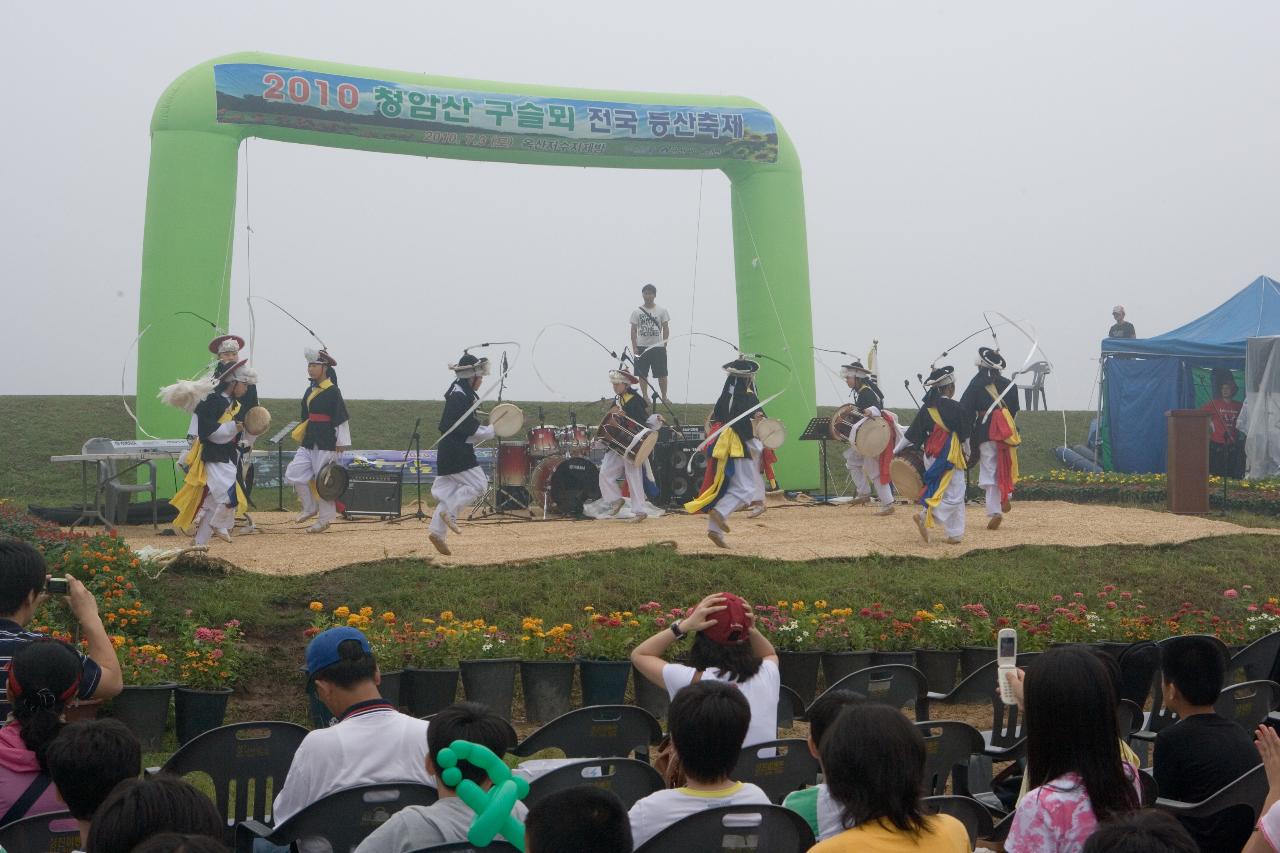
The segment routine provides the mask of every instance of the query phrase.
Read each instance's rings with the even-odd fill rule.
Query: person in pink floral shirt
[[[1021,672],[1014,674],[1014,692],[1025,713],[1028,792],[1018,805],[1004,848],[1009,853],[1079,853],[1102,819],[1136,810],[1140,803],[1139,781],[1131,766],[1122,761],[1115,725],[1117,700],[1112,683],[1101,661],[1085,646],[1068,646],[1049,650],[1035,660],[1024,678]]]

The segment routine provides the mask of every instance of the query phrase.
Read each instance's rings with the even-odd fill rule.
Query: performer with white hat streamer
[[[456,522],[459,512],[484,494],[488,484],[487,478],[475,455],[474,445],[494,437],[494,427],[481,424],[473,412],[479,399],[478,390],[484,377],[489,374],[490,361],[465,352],[457,363],[448,366],[457,376],[445,393],[445,406],[438,428],[447,434],[442,436],[437,446],[436,476],[430,491],[438,503],[431,517],[429,539],[438,552],[448,556],[451,552],[446,542],[449,530],[462,534]]]
[[[981,346],[976,363],[978,371],[967,387],[960,401],[972,423],[971,445],[976,445],[979,455],[979,484],[984,490],[989,530],[997,529],[1010,508],[1010,500],[1018,475],[1017,447],[1021,442],[1014,420],[1019,409],[1016,389],[1006,393],[1010,380],[1000,375],[1007,363],[998,350]],[[998,400],[998,404],[992,411],[992,405]]]
[[[161,389],[160,397],[165,402],[191,412],[196,422],[196,439],[187,456],[188,468],[184,485],[169,502],[180,511],[174,524],[177,529],[187,530],[195,523],[195,545],[204,546],[214,532],[225,541],[231,542],[230,529],[237,513],[243,513],[245,499],[236,479],[238,451],[235,442],[244,427],[234,419],[240,408],[240,399],[257,380],[256,372],[246,366],[246,361],[239,361],[222,371],[217,379],[207,376],[195,381],[183,381]]]
[[[307,530],[311,533],[324,532],[336,517],[337,510],[335,501],[321,499],[314,489],[314,480],[324,466],[331,463],[336,464],[340,454],[351,445],[348,413],[341,393],[337,385],[336,360],[324,350],[305,349],[304,354],[307,360],[310,384],[301,401],[301,422],[290,435],[299,446],[285,473],[286,482],[294,486],[302,504],[302,510],[295,520],[299,522],[317,518]]]
[[[890,413],[882,412],[883,395],[875,382],[871,372],[856,358],[852,363],[841,366],[841,374],[849,388],[857,392],[853,406],[863,415],[863,419],[854,424],[848,436],[849,446],[843,454],[849,474],[855,485],[857,492],[853,502],[855,506],[869,502],[873,486],[880,505],[876,515],[888,515],[894,511],[892,491],[886,465],[882,465],[881,456],[863,456],[854,443],[857,432],[867,418],[887,417],[890,421],[892,432],[889,453],[897,438],[897,424]]]
[[[627,485],[631,519],[638,522],[652,516],[660,516],[664,512],[647,501],[644,486],[645,473],[644,466],[627,459],[615,449],[611,448],[606,451],[599,468],[599,484],[601,498],[584,506],[583,513],[594,518],[618,517],[626,502],[617,483],[620,474],[624,476]],[[615,405],[611,411],[620,413],[638,425],[654,428],[661,423],[661,415],[650,416],[644,399],[634,386],[640,379],[623,369],[610,370],[608,376],[615,394]]]
[[[955,387],[954,369],[951,365],[933,369],[924,383],[926,390],[922,406],[906,433],[906,441],[923,449],[925,470],[924,477],[925,487],[919,501],[923,509],[913,517],[924,542],[929,542],[929,529],[936,519],[942,524],[948,543],[958,544],[965,531],[965,451],[972,423],[969,413],[953,399]]]

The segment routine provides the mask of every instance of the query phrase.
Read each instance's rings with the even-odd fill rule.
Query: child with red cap
[[[770,642],[754,627],[754,618],[750,605],[734,593],[722,592],[707,596],[685,616],[637,646],[631,653],[631,659],[637,671],[654,684],[665,688],[672,697],[682,688],[702,680],[729,682],[740,690],[751,706],[751,720],[744,747],[777,739],[777,711],[780,689],[780,676],[777,653]],[[689,665],[662,660],[664,652],[691,634],[695,636],[688,655]]]

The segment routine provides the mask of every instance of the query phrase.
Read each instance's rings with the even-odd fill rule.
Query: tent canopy
[[[1102,341],[1102,355],[1169,356],[1188,358],[1230,358],[1243,360],[1247,338],[1280,334],[1280,283],[1266,276],[1261,276],[1225,302],[1206,314],[1176,329],[1154,337],[1142,339],[1107,338]]]

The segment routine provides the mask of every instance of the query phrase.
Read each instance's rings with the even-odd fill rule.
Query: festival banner
[[[777,125],[769,112],[755,108],[643,104],[522,95],[422,86],[259,64],[219,64],[214,67],[218,123],[266,125],[371,138],[485,149],[501,149],[581,155],[777,162],[778,153]]]

